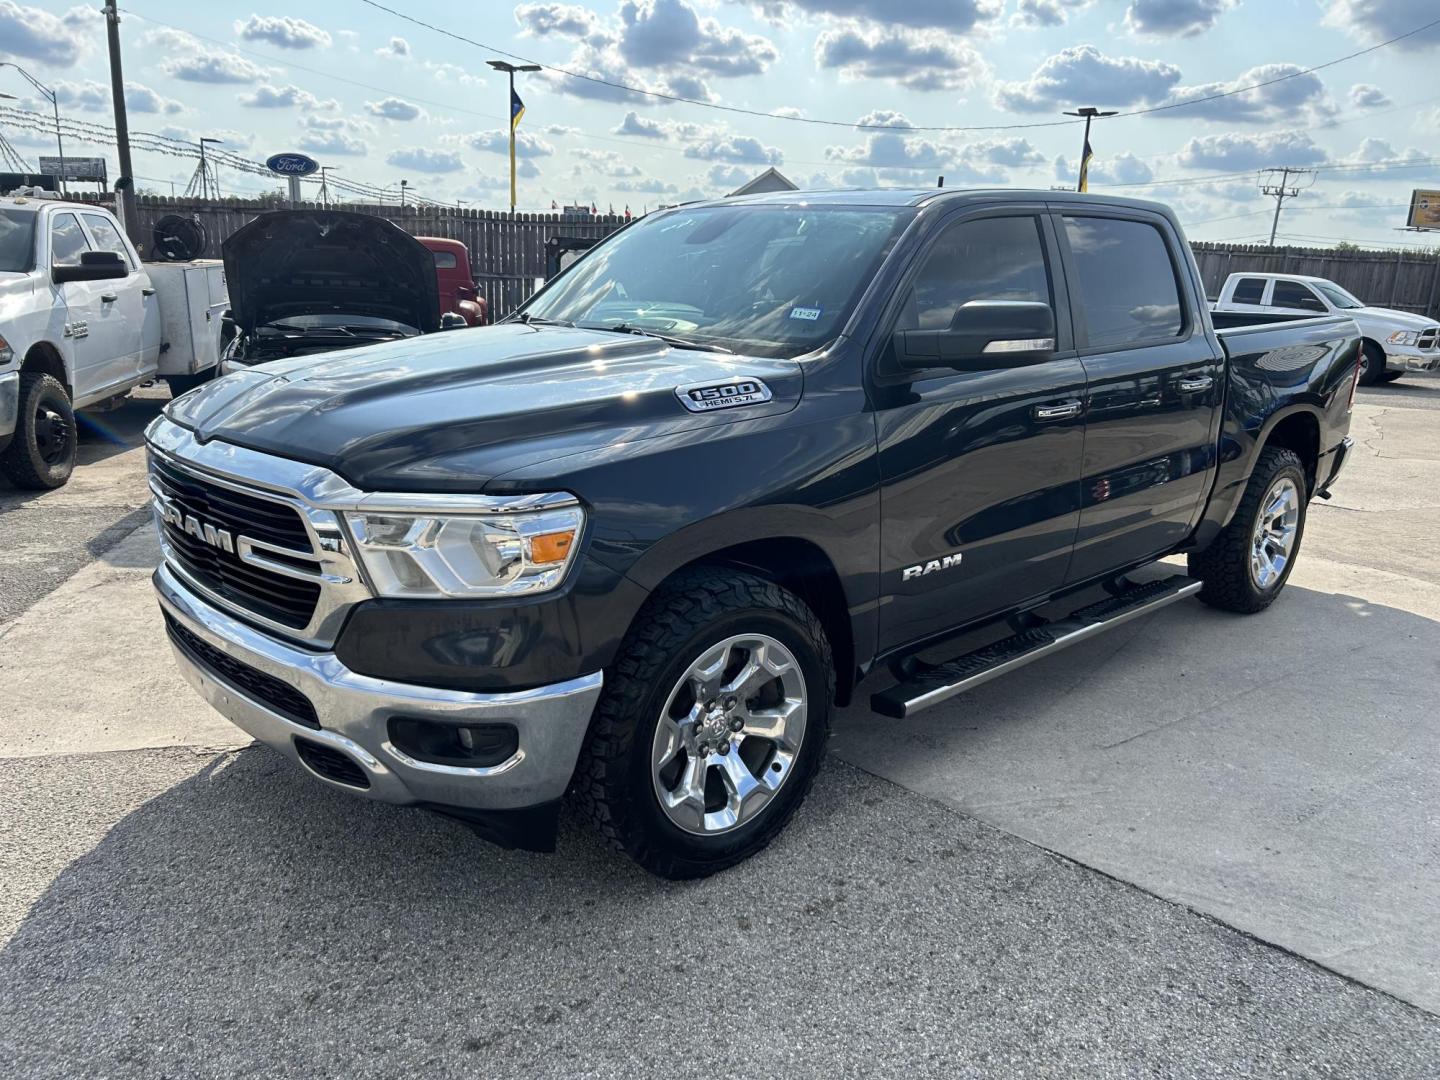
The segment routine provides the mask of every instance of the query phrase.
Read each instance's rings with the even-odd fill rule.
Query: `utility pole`
[[[111,79],[112,98],[120,175],[116,178],[117,204],[123,226],[133,241],[143,247],[139,234],[139,222],[135,204],[133,169],[131,158],[119,38],[119,15],[115,0],[106,0],[103,10],[106,20]]]
[[[320,171],[320,186],[319,193],[322,206],[328,209],[328,204],[329,192],[327,178],[328,171],[336,171],[339,167],[334,166],[321,166]]]
[[[1300,185],[1290,183],[1290,177],[1309,177],[1312,185],[1316,174],[1314,169],[1300,169],[1288,167],[1282,167],[1263,170],[1260,177],[1260,190],[1262,195],[1275,197],[1276,205],[1268,246],[1274,247],[1281,210],[1286,199],[1295,197],[1311,184]]]
[[[1085,127],[1076,190],[1083,193],[1088,191],[1088,172],[1089,162],[1093,154],[1089,139],[1092,120],[1098,117],[1107,117],[1116,115],[1117,111],[1104,111],[1092,106],[1086,106],[1074,111],[1066,111],[1064,115],[1085,119]]]
[[[405,206],[405,202],[406,190],[408,186],[408,179],[403,179],[399,182],[400,194],[400,207],[402,210]]]
[[[488,60],[487,64],[494,69],[508,74],[509,93],[508,98],[510,178],[510,209],[513,216],[516,208],[516,131],[524,112],[524,106],[515,91],[514,76],[516,72],[530,72],[543,70],[541,65],[515,65],[499,60]]]

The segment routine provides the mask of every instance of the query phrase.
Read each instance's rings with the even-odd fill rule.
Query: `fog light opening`
[[[459,724],[405,717],[392,717],[388,722],[389,741],[398,750],[414,760],[431,764],[472,768],[497,766],[512,758],[518,750],[518,731],[513,725],[501,723]]]

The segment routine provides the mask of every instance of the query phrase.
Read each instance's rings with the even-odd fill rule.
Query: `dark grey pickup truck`
[[[1216,327],[1182,230],[1163,205],[1050,192],[935,190],[783,194],[680,207],[646,217],[595,247],[502,324],[263,364],[179,397],[149,429],[150,475],[165,558],[154,579],[180,670],[211,705],[325,783],[353,794],[447,812],[501,843],[548,850],[566,793],[606,838],[655,873],[678,878],[713,873],[762,849],[796,812],[822,760],[831,712],[867,682],[875,723],[893,723],[998,675],[1189,595],[1234,612],[1259,612],[1276,598],[1295,564],[1311,497],[1326,496],[1344,461],[1359,355],[1357,328],[1346,317]],[[1175,552],[1188,554],[1189,574],[1127,576]]]

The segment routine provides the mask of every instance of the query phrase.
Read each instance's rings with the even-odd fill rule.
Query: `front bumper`
[[[487,812],[508,812],[555,803],[568,787],[602,682],[601,672],[534,689],[499,693],[474,693],[434,689],[364,676],[347,669],[331,652],[312,652],[268,636],[196,596],[163,564],[153,579],[164,612],[200,641],[233,660],[292,687],[313,704],[320,730],[294,722],[172,643],[178,667],[190,685],[223,715],[258,740],[281,752],[322,781],[354,794],[394,804],[431,806],[472,821]],[[509,759],[494,766],[461,767],[417,761],[389,743],[388,722],[394,716],[458,724],[507,723],[518,729],[518,749]],[[368,789],[336,781],[310,768],[297,748],[296,739],[317,743],[346,757],[364,773]]]
[[[1413,346],[1385,345],[1387,368],[1411,371],[1429,371],[1440,370],[1440,350],[1433,348],[1422,350]]]
[[[18,424],[19,392],[19,371],[13,371],[0,374],[0,451],[9,445]]]

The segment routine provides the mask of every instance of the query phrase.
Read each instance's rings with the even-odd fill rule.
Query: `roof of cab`
[[[1170,216],[1171,210],[1164,204],[1129,198],[1045,189],[881,188],[775,192],[710,200],[709,204],[722,205],[742,203],[748,205],[810,205],[918,207],[936,203],[983,202],[1002,200],[1018,200],[1142,209]]]

